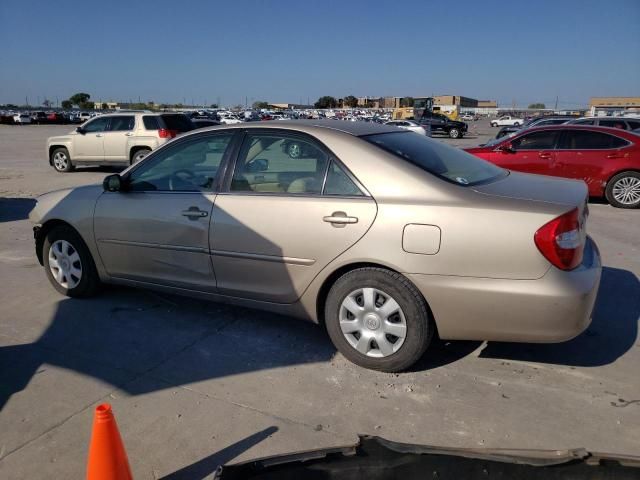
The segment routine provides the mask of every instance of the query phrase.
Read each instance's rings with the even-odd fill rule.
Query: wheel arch
[[[133,159],[136,153],[141,150],[148,150],[150,153],[153,149],[150,146],[146,145],[132,145],[129,151],[129,159],[130,163],[133,162]]]
[[[363,261],[342,265],[336,269],[324,279],[316,297],[316,317],[320,325],[324,326],[325,322],[324,313],[324,308],[330,289],[339,278],[345,274],[351,271],[363,268],[377,268],[386,270],[401,275],[409,282],[415,286],[425,302],[427,310],[432,320],[435,327],[434,333],[436,337],[439,337],[438,333],[437,322],[428,300],[410,279],[397,270],[387,265],[374,262]]]
[[[46,235],[53,229],[59,226],[65,226],[70,228],[74,230],[83,241],[86,245],[86,242],[78,230],[71,224],[65,221],[58,219],[49,219],[36,230],[35,229],[36,254],[40,265],[44,265],[43,260],[43,254],[42,249]]]
[[[53,144],[49,146],[48,151],[48,159],[49,163],[51,166],[53,165],[52,156],[54,150],[58,148],[65,148],[67,151],[71,160],[71,153],[68,145],[64,144]]]

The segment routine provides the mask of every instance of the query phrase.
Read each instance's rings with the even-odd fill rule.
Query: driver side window
[[[166,148],[144,161],[131,174],[128,180],[127,189],[131,191],[152,191],[193,192],[210,191],[214,186],[222,159],[232,137],[232,133],[195,138]]]

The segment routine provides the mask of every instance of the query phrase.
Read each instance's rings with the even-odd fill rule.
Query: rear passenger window
[[[363,196],[364,194],[342,168],[334,161],[332,161],[327,174],[327,178],[325,183],[324,194],[329,195],[356,196]]]
[[[582,120],[579,120],[572,122],[573,124],[584,125],[594,125],[594,120],[590,119],[586,119]]]
[[[110,117],[110,124],[109,131],[126,131],[133,130],[135,123],[135,116],[116,116],[114,117]]]
[[[143,116],[143,123],[146,130],[158,130],[159,126],[157,117],[153,116]]]
[[[604,149],[617,148],[626,145],[626,141],[617,137],[599,132],[587,131],[578,131],[575,130],[566,132],[563,149],[583,150]]]
[[[322,185],[328,161],[327,155],[317,146],[311,142],[294,136],[273,134],[249,134],[246,139],[239,156],[232,179],[231,190],[236,191],[289,194],[320,194],[322,190]]]
[[[640,121],[627,121],[628,124],[631,131],[632,130],[639,129],[640,127]]]
[[[600,119],[599,126],[613,128],[623,129],[627,129],[626,123],[622,120],[601,120]]]

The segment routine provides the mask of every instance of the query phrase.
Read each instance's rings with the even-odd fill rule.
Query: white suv
[[[69,172],[77,165],[128,165],[138,162],[151,151],[179,134],[194,128],[190,120],[183,114],[142,112],[124,112],[101,115],[91,119],[67,135],[51,137],[47,139],[47,153],[50,165],[59,172]]]

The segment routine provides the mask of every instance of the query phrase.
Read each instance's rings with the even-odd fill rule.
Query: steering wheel
[[[194,186],[193,182],[190,181],[196,176],[192,171],[185,169],[179,169],[172,173],[169,179],[169,190],[179,190],[180,185],[186,184],[189,186]]]

